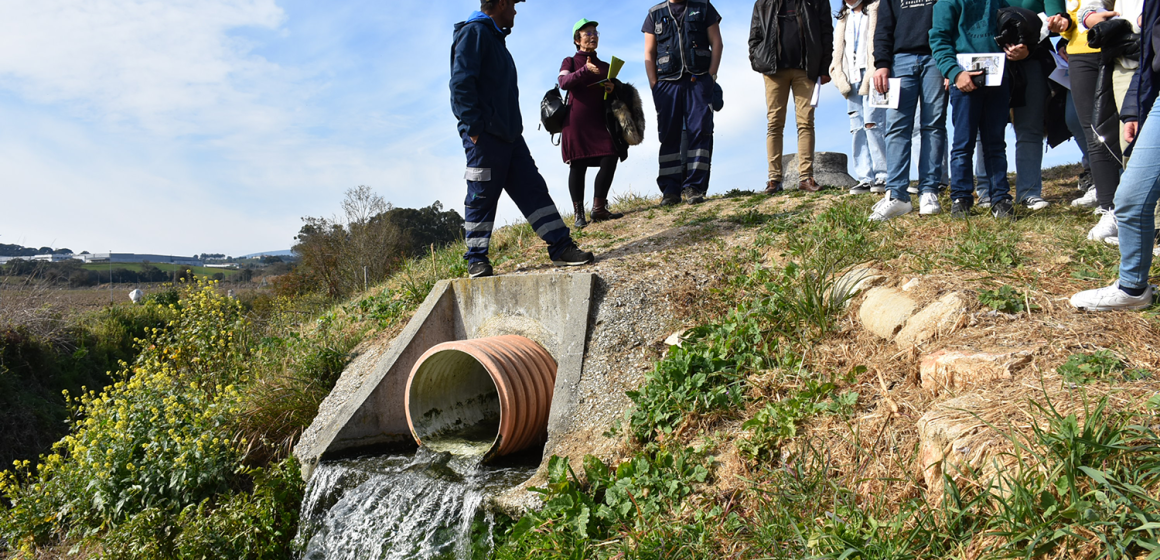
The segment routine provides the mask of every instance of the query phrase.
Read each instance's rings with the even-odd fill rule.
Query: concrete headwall
[[[563,274],[557,275],[502,276],[475,280],[449,280],[438,283],[407,326],[380,357],[369,375],[359,376],[348,369],[320,408],[318,416],[299,441],[294,453],[302,464],[303,476],[308,479],[320,460],[329,454],[411,441],[404,402],[407,379],[416,362],[425,351],[443,342],[507,335],[520,335],[535,341],[545,348],[559,364],[544,456],[550,456],[556,441],[552,434],[564,433],[575,403],[574,393],[582,373],[595,276],[591,274]]]

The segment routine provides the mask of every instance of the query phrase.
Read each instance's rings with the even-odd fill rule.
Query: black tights
[[[584,197],[587,167],[599,167],[599,171],[595,179],[594,198],[605,199],[610,191],[618,162],[617,156],[596,157],[572,161],[570,165],[569,190],[573,203],[583,203]]]

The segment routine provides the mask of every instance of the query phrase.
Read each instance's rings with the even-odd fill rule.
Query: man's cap
[[[599,23],[595,21],[591,21],[587,19],[581,19],[574,25],[573,30],[573,36],[581,29],[586,26],[590,25],[598,27]]]

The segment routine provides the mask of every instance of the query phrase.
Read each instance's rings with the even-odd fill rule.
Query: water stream
[[[468,559],[491,547],[492,513],[481,509],[485,497],[504,491],[527,480],[536,470],[535,461],[499,466],[483,465],[481,459],[490,446],[472,438],[445,440],[431,447],[421,447],[414,453],[323,462],[315,472],[307,488],[297,540],[304,560]],[[473,535],[473,526],[489,528]]]

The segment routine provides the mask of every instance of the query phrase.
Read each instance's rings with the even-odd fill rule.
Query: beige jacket
[[[829,73],[834,84],[839,90],[843,97],[849,97],[853,91],[844,65],[846,41],[846,25],[849,18],[837,19],[834,30],[834,46],[833,57]],[[878,2],[887,0],[878,0],[863,8],[868,18],[868,40],[864,41],[866,59],[871,65],[874,60],[873,49],[873,40],[877,23]],[[857,93],[862,96],[868,95],[872,79],[872,68],[867,68],[867,79],[864,79]]]

